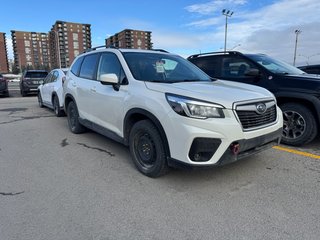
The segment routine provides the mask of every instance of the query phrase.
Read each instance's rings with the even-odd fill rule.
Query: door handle
[[[90,89],[92,92],[96,92],[96,88],[94,87]]]

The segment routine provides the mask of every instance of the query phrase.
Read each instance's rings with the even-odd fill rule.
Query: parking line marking
[[[320,159],[320,156],[318,155],[313,154],[305,152],[292,149],[279,146],[275,146],[272,148],[279,150],[295,154],[316,159]]]

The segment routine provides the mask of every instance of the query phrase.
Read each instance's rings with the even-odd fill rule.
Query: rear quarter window
[[[84,58],[83,57],[79,57],[81,58],[78,58],[74,64],[72,66],[71,71],[74,75],[79,76],[79,73],[82,62]]]
[[[202,57],[194,59],[189,60],[201,69],[207,74],[211,77],[218,77],[221,75],[220,70],[219,58],[214,57],[210,56],[212,57]]]

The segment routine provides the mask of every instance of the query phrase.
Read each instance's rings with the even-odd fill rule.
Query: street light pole
[[[298,40],[298,36],[301,32],[301,30],[295,30],[296,37],[295,41],[295,45],[294,56],[293,66],[295,66],[296,58],[297,44]]]
[[[225,23],[225,37],[224,48],[224,52],[226,52],[227,44],[227,21],[228,17],[231,17],[232,16],[234,12],[233,12],[229,10],[223,9],[222,12],[223,16],[224,14],[226,18]]]

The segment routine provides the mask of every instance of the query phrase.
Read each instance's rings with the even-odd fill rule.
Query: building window
[[[79,41],[78,40],[78,33],[73,33],[73,40]]]
[[[79,50],[74,50],[74,55],[75,57],[79,55]]]
[[[74,49],[79,49],[79,43],[75,41],[73,43]]]

